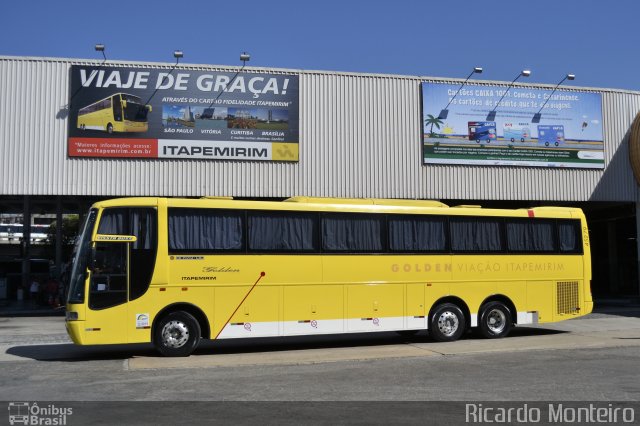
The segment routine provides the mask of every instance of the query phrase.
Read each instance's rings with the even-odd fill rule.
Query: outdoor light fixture
[[[492,111],[489,112],[486,118],[486,121],[494,121],[496,116],[496,110],[501,101],[502,101],[508,92],[517,80],[521,77],[528,77],[532,74],[530,70],[522,70],[514,79],[510,84],[500,99],[495,105]]]
[[[240,55],[240,59],[243,63],[241,68],[237,71],[233,77],[225,87],[224,89],[220,91],[216,97],[211,103],[208,108],[212,108],[213,106],[220,97],[225,91],[227,87],[231,86],[240,73],[245,68],[246,62],[250,61],[250,56],[251,55],[246,52],[244,52]]]
[[[442,109],[438,117],[438,119],[445,120],[448,116],[449,110],[447,109],[459,92],[467,82],[474,73],[478,73],[478,74],[483,72],[483,68],[479,67],[475,67],[456,92],[444,109]]]
[[[169,78],[169,77],[173,72],[176,68],[178,64],[180,59],[184,57],[183,51],[179,50],[175,50],[173,53],[174,58],[176,58],[176,62],[169,72],[168,74],[162,76],[161,83],[162,84],[164,84],[165,78]],[[158,85],[147,101],[146,101],[144,105],[145,107],[148,105],[159,89],[160,85]]]
[[[96,44],[95,47],[95,51],[100,52],[102,53],[105,61],[106,61],[105,49],[105,45],[103,44]]]
[[[541,119],[541,111],[557,89],[565,80],[574,80],[575,78],[575,74],[567,74],[554,88],[551,94],[545,101],[537,113],[534,114],[532,121],[532,123],[539,123]]]
[[[176,58],[176,65],[177,65],[180,59],[183,58],[184,55],[182,51],[180,50],[175,50],[173,54],[174,58]]]
[[[104,65],[107,60],[105,53],[105,45],[100,43],[99,44],[95,44],[94,48],[96,52],[101,52],[103,56],[103,61],[97,66],[101,68],[103,64]],[[71,107],[73,99],[75,98],[78,93],[82,90],[83,86],[84,85],[80,85],[77,89],[72,95],[70,99],[68,104],[65,107],[66,111],[68,112],[68,111]]]

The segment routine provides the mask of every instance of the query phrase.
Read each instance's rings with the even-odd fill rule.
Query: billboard
[[[133,158],[161,159],[166,158],[191,159],[277,161],[298,161],[298,76],[292,75],[253,73],[237,73],[183,70],[89,66],[73,65],[71,69],[71,84],[68,127],[68,156],[73,157]]]
[[[602,95],[598,93],[559,90],[552,94],[552,90],[523,88],[490,85],[466,86],[423,82],[422,87],[422,126],[423,164],[448,164],[559,167],[604,169],[604,151],[602,121]],[[441,112],[448,104],[447,112]],[[541,115],[534,119],[539,110]]]

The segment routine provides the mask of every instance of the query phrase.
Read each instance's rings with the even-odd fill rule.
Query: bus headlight
[[[66,314],[66,320],[69,321],[74,321],[78,320],[78,312],[71,311],[67,311]]]

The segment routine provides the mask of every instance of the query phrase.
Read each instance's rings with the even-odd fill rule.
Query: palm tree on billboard
[[[440,125],[443,124],[443,121],[436,117],[430,114],[428,114],[426,119],[424,120],[425,122],[425,126],[430,125],[430,136],[433,137],[434,133],[433,134],[433,130],[434,124],[438,130],[439,128],[440,130]]]

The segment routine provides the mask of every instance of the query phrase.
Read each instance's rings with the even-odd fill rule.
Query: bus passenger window
[[[580,232],[580,222],[576,220],[559,220],[558,223],[559,244],[560,252],[567,253],[582,253],[582,244]]]
[[[388,220],[389,234],[389,247],[392,252],[445,252],[447,248],[445,227],[446,223],[446,219],[441,217],[417,216],[399,216],[390,215]]]
[[[322,233],[323,249],[326,251],[349,252],[365,252],[378,253],[384,250],[383,236],[384,218],[382,215],[367,214],[326,214],[322,219]]]
[[[508,250],[515,252],[551,252],[555,251],[555,228],[553,220],[539,219],[510,219],[506,221],[507,241]]]
[[[502,220],[498,219],[488,219],[472,217],[456,217],[450,219],[451,239],[452,251],[465,252],[503,252],[503,246],[501,236],[501,228]]]
[[[211,209],[169,209],[168,234],[170,252],[188,251],[197,252],[220,251],[238,251],[242,249],[244,237],[243,230],[243,212]]]
[[[248,250],[261,251],[298,252],[308,252],[317,250],[316,236],[317,232],[317,215],[311,213],[283,212],[249,213],[248,232]]]

